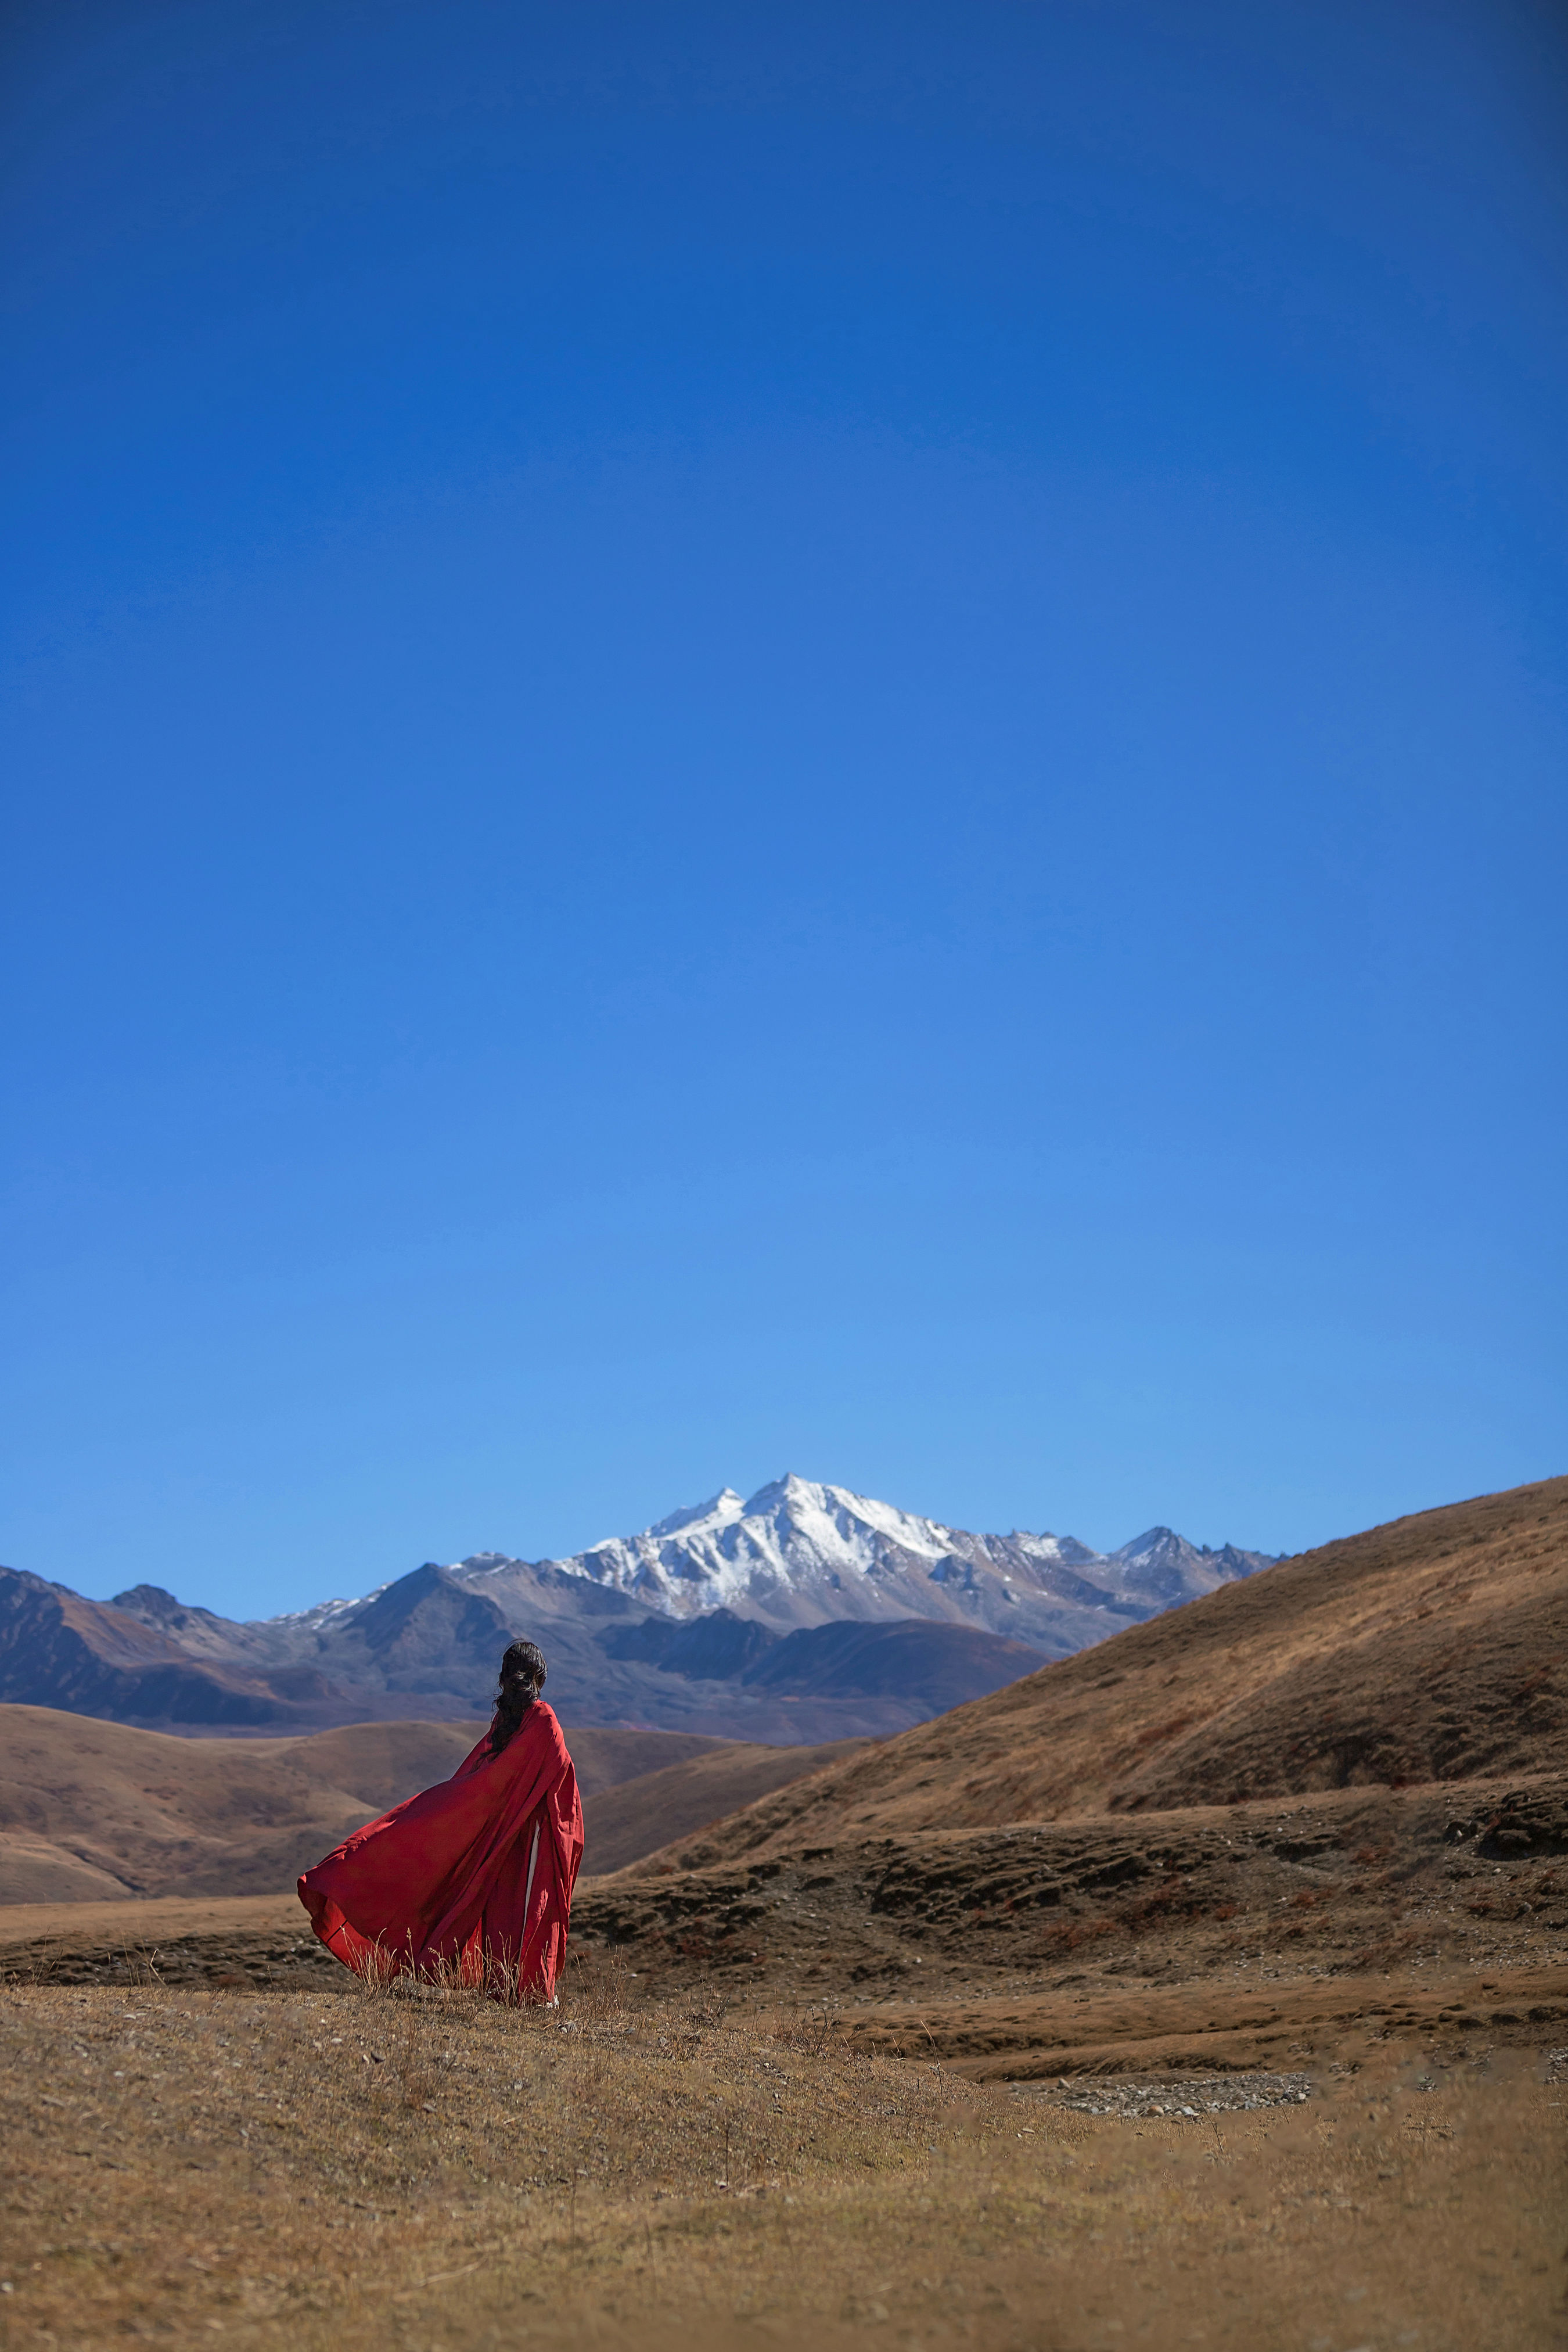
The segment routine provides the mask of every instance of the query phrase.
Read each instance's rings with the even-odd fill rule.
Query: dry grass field
[[[0,2197],[0,2346],[234,2336],[240,2343],[473,2348],[538,2337],[570,2345],[881,2340],[1072,2352],[1139,2344],[1333,2352],[1516,2352],[1568,2343],[1568,2163],[1563,2135],[1568,1986],[1554,1867],[1437,1843],[1435,1871],[1403,1875],[1403,1850],[1444,1822],[1497,1834],[1496,1790],[1468,1783],[1442,1793],[1375,1791],[1178,1821],[1075,1822],[1020,1837],[1003,1831],[780,1859],[763,1882],[766,1913],[737,1868],[586,1882],[560,2009],[517,2014],[465,1995],[369,1993],[320,1952],[287,1899],[67,1906],[0,1914],[0,2131],[26,2154]],[[1191,1908],[1150,1906],[1130,1870],[1139,1835],[1233,1842]],[[1065,1921],[1049,1955],[1009,1888],[1059,1879]],[[1505,1822],[1551,1829],[1563,1790],[1555,1775],[1516,1791]],[[1279,1885],[1322,1890],[1343,1864],[1340,1900],[1281,1901]],[[1289,2105],[1251,2105],[1262,2069],[1291,2086]]]
[[[1305,2105],[1137,2121],[1069,2112],[1023,2090],[972,2084],[942,2067],[856,2051],[813,2012],[766,2013],[704,1990],[653,2003],[601,1970],[592,1988],[570,1978],[559,2010],[517,2013],[468,1996],[368,1994],[340,1973],[319,1990],[268,1994],[183,1988],[14,1987],[0,2005],[0,2125],[13,2159],[0,2192],[0,2345],[80,2347],[131,2340],[462,2352],[537,2340],[558,2345],[947,2344],[1046,2352],[1121,2352],[1127,2346],[1521,2352],[1563,2342],[1563,2094],[1542,2067],[1500,2053],[1437,2065],[1415,2043],[1349,2042],[1325,2064]]]

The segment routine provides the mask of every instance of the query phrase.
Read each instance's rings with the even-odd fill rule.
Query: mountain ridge
[[[975,1534],[832,1485],[810,1482],[791,1472],[745,1499],[728,1486],[705,1503],[683,1507],[633,1537],[604,1539],[574,1555],[531,1563],[494,1553],[475,1554],[452,1568],[476,1586],[548,1569],[632,1597],[660,1614],[691,1617],[722,1606],[784,1631],[841,1618],[919,1616],[983,1623],[988,1630],[1034,1642],[1059,1631],[1062,1609],[1085,1608],[1135,1618],[1257,1570],[1275,1557],[1234,1547],[1197,1547],[1160,1524],[1113,1553],[1100,1554],[1071,1536],[1042,1533]]]
[[[441,1720],[484,1711],[501,1650],[520,1633],[539,1640],[550,1662],[550,1693],[580,1721],[648,1726],[768,1744],[887,1736],[1267,1564],[1267,1555],[1193,1545],[1160,1526],[1109,1555],[1053,1533],[973,1534],[791,1473],[745,1500],[733,1489],[576,1555],[531,1561],[491,1551],[421,1566],[357,1599],[333,1599],[269,1619],[231,1622],[145,1581],[99,1603],[23,1571],[0,1570],[0,1697],[157,1727],[217,1729],[236,1737],[416,1714]]]

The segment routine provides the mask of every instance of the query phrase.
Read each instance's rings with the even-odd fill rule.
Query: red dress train
[[[553,1709],[536,1700],[499,1757],[491,1755],[488,1731],[448,1780],[416,1795],[358,1831],[298,1880],[298,1892],[319,1939],[343,1963],[361,1974],[445,1974],[514,2000],[549,2000],[565,1953],[571,1897],[583,1850],[583,1823],[574,1769]]]

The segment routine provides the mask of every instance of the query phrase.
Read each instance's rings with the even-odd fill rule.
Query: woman
[[[573,1767],[554,1711],[538,1696],[547,1676],[544,1658],[534,1643],[518,1641],[505,1651],[491,1727],[450,1780],[409,1800],[357,1832],[298,1882],[317,1937],[347,1966],[375,1979],[402,1973],[453,1979],[516,2000],[550,2000],[566,1946],[571,1895],[583,1848],[582,1817]]]

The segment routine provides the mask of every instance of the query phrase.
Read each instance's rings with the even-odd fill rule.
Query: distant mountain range
[[[99,1604],[31,1574],[0,1569],[0,1699],[57,1707],[151,1727],[245,1734],[394,1717],[468,1718],[486,1712],[501,1649],[519,1633],[538,1640],[550,1664],[548,1695],[570,1724],[639,1725],[767,1741],[816,1741],[900,1730],[1272,1562],[1262,1553],[1195,1546],[1161,1526],[1106,1556],[1054,1534],[972,1535],[839,1488],[788,1475],[745,1501],[730,1489],[630,1538],[608,1540],[569,1559],[528,1561],[492,1552],[421,1568],[359,1600],[335,1600],[269,1621],[231,1622],[143,1583]]]

